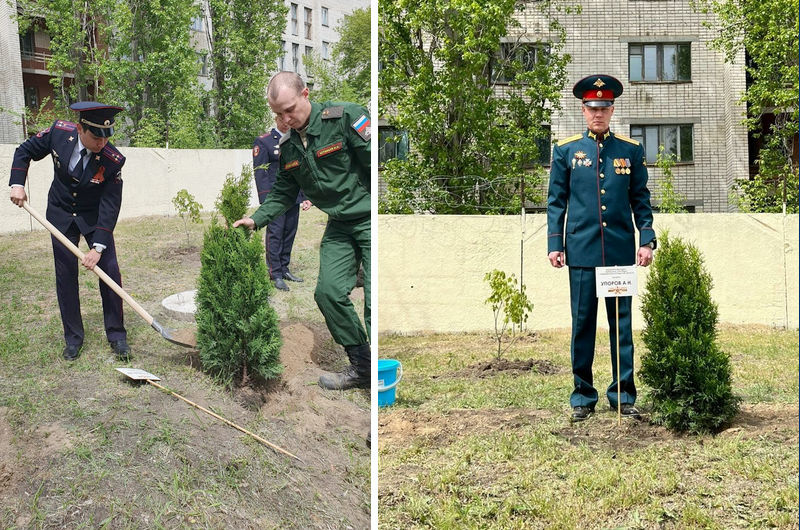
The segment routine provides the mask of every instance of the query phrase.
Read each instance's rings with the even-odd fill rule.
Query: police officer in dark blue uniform
[[[291,253],[298,226],[300,208],[307,210],[311,204],[300,191],[296,203],[283,214],[277,217],[268,224],[265,231],[266,262],[270,276],[276,288],[288,292],[289,288],[284,280],[299,282],[304,281],[291,273],[288,267],[291,260]],[[253,150],[253,166],[259,203],[263,204],[275,183],[280,163],[280,155],[279,142],[291,130],[280,117],[276,117],[276,127],[269,132],[255,139]]]
[[[598,399],[598,392],[593,386],[592,365],[594,357],[598,300],[595,285],[595,266],[649,266],[656,244],[643,147],[635,140],[610,131],[609,126],[614,110],[614,100],[622,94],[623,86],[616,78],[606,75],[592,75],[579,80],[573,87],[573,95],[582,101],[582,112],[588,127],[585,132],[562,140],[554,147],[547,202],[548,240],[548,258],[553,267],[569,266],[572,320],[571,358],[575,387],[570,398],[573,422],[585,420],[593,413]],[[624,417],[640,418],[639,412],[634,406],[636,395],[634,381],[633,344],[631,324],[631,297],[620,297],[619,301],[620,393],[621,410]],[[617,408],[615,300],[605,298],[611,338],[612,382],[605,394],[613,410]],[[634,224],[639,233],[639,247],[636,246]]]
[[[15,151],[10,178],[11,200],[20,207],[27,199],[24,187],[31,160],[40,160],[50,154],[54,168],[54,179],[49,190],[46,218],[71,241],[77,245],[80,235],[84,236],[90,248],[82,262],[83,266],[91,270],[96,264],[118,284],[122,285],[113,236],[113,231],[119,215],[122,197],[121,170],[126,158],[107,140],[113,133],[115,115],[124,109],[119,107],[89,101],[72,104],[70,108],[79,112],[78,124],[61,120],[22,143]],[[71,362],[79,357],[84,338],[84,330],[80,312],[78,280],[78,263],[73,254],[52,236],[57,294],[64,331],[66,346],[63,351],[63,357]],[[101,281],[99,285],[103,307],[106,336],[118,359],[127,360],[130,354],[123,318],[122,299]]]

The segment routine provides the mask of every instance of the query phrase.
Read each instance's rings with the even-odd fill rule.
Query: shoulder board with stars
[[[76,129],[76,125],[74,123],[66,121],[61,120],[57,120],[54,127],[61,130],[72,131]]]
[[[108,146],[103,148],[102,153],[103,155],[117,163],[120,163],[123,157],[116,149],[113,149]]]
[[[343,106],[334,106],[323,109],[321,113],[321,118],[324,119],[340,118],[343,114],[344,108]]]
[[[563,139],[558,142],[557,143],[558,146],[562,146],[577,140],[581,139],[583,136],[583,134],[577,134],[570,137]]]
[[[638,146],[640,144],[638,141],[623,135],[617,134],[613,135],[618,139]]]

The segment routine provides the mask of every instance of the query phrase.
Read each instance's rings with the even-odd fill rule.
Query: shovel
[[[124,290],[99,267],[95,266],[92,270],[102,281],[124,300],[152,327],[168,341],[176,345],[193,348],[197,345],[194,331],[186,329],[177,331],[166,329],[159,323]],[[84,253],[76,246],[62,233],[51,224],[47,219],[43,217],[25,201],[22,207],[41,224],[57,239],[81,261],[84,257]]]
[[[160,380],[160,378],[150,373],[140,369],[126,368],[116,368],[116,370],[122,373],[131,379],[138,381],[143,380],[165,392],[176,397],[232,427],[252,437],[261,443],[269,447],[278,452],[282,453],[303,463],[301,459],[289,452],[230,421],[178,394],[155,382]]]

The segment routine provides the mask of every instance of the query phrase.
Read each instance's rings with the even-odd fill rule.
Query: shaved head
[[[307,87],[301,76],[294,72],[283,71],[274,75],[269,81],[267,90],[269,99],[276,99],[281,88],[288,88],[293,90],[297,94],[299,94]]]
[[[307,126],[311,111],[311,104],[308,99],[309,91],[305,83],[297,73],[284,71],[277,74],[270,80],[268,87],[268,104],[278,119],[283,120],[286,125],[293,129],[300,130]]]

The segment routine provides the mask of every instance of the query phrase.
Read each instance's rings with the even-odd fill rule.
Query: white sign
[[[150,373],[140,369],[128,368],[116,368],[116,370],[124,374],[132,379],[139,380],[145,380],[160,381],[160,378]]]
[[[630,266],[602,267],[596,267],[596,292],[598,298],[617,297],[632,296],[638,293],[636,266]]]

